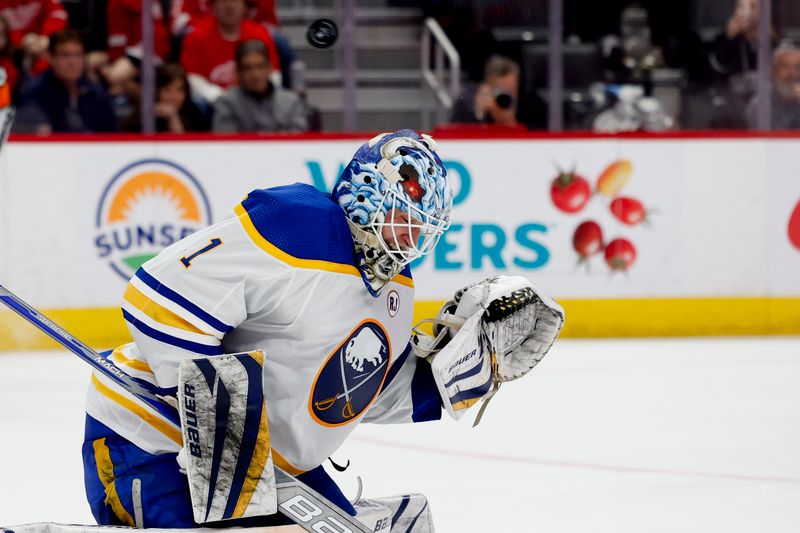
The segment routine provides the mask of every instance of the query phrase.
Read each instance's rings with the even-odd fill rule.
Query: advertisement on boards
[[[497,274],[517,274],[530,277],[551,293],[563,298],[666,296],[680,291],[681,205],[680,143],[621,142],[613,140],[566,141],[443,141],[440,151],[456,192],[451,228],[432,255],[417,262],[414,269],[419,299],[442,300],[466,284]],[[233,214],[233,208],[250,190],[300,181],[328,192],[360,142],[339,140],[319,142],[128,143],[79,143],[49,146],[47,161],[37,165],[37,143],[15,145],[8,155],[13,179],[6,232],[19,262],[6,268],[50,306],[115,306],[127,278],[145,261],[186,234]],[[48,277],[45,290],[26,274],[33,265]],[[44,206],[34,220],[23,218],[30,209],[29,198]],[[53,228],[58,228],[60,238],[53,239]]]
[[[800,174],[798,170],[800,163],[796,142],[786,141],[775,141],[768,147],[767,170],[769,178],[769,236],[768,240],[770,249],[770,290],[773,294],[784,295],[800,295]]]

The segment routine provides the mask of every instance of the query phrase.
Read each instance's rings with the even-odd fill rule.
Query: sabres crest
[[[327,359],[318,373],[312,388],[309,400],[309,410],[313,418],[319,423],[326,426],[340,426],[348,423],[362,414],[376,398],[387,375],[391,359],[391,352],[387,333],[379,323],[373,320],[366,320],[357,326]]]

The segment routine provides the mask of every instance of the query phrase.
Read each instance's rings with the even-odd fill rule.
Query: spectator
[[[168,63],[160,66],[156,73],[156,100],[154,110],[156,117],[156,131],[160,133],[182,134],[188,132],[210,131],[210,114],[199,103],[192,99],[186,72],[178,63]],[[141,122],[140,89],[137,75],[136,79],[137,83],[135,91],[128,91],[127,97],[134,103],[134,109],[127,118],[122,121],[122,130],[133,132],[141,132]]]
[[[489,124],[508,127],[527,127],[531,129],[538,129],[545,126],[543,105],[537,105],[537,100],[533,97],[520,101],[519,95],[520,79],[520,68],[513,60],[494,54],[485,64],[483,80],[479,85],[468,84],[462,96],[456,101],[451,119],[452,123],[471,124]]]
[[[247,12],[245,18],[262,25],[266,25],[277,26],[278,24],[275,8],[275,4],[274,0],[247,0]],[[182,11],[190,20],[189,24],[206,16],[212,14],[212,0],[183,0],[182,5]]]
[[[710,128],[738,129],[747,127],[746,107],[755,94],[757,73],[758,35],[760,0],[738,0],[734,11],[729,18],[724,32],[719,35],[712,46],[709,61],[715,82],[710,91]]]
[[[8,23],[4,17],[0,16],[0,66],[6,71],[6,85],[13,95],[19,80],[19,72],[13,61],[13,46],[11,42],[10,29]]]
[[[89,80],[85,73],[85,51],[79,31],[72,29],[55,32],[49,39],[50,66],[44,73],[34,80],[21,96],[14,131],[43,133],[58,132],[107,132],[116,130],[116,122],[109,98],[99,85]]]
[[[780,130],[793,129],[800,129],[800,48],[793,45],[785,44],[778,47],[773,54],[773,61],[771,73],[772,83],[772,95],[771,128]],[[747,108],[748,123],[751,128],[756,128],[758,120],[758,100],[754,96]]]
[[[208,131],[210,130],[210,109],[205,109],[208,105],[201,106],[192,96],[187,75],[182,66],[176,63],[167,63],[158,70],[156,78],[157,90],[157,98],[155,107],[157,131],[162,132],[178,133]]]
[[[259,40],[249,40],[240,44],[236,51],[236,68],[239,86],[231,88],[216,101],[213,128],[214,132],[294,132],[307,131],[309,127],[306,106],[299,96],[274,84],[269,80],[272,72],[269,52],[264,42]]]
[[[8,23],[10,28],[11,44],[22,51],[25,69],[35,73],[43,72],[47,67],[47,54],[50,35],[67,27],[67,14],[60,0],[0,0],[0,14]]]
[[[109,59],[113,62],[124,56],[127,48],[132,47],[141,48],[142,8],[142,0],[109,0],[107,9],[108,19],[108,49]],[[156,0],[152,2],[152,13],[154,33],[154,46],[155,54],[164,61],[170,59],[170,55],[172,34],[171,30],[177,4],[169,1],[163,2]],[[164,12],[165,7],[169,8],[169,12]]]
[[[710,57],[710,61],[712,69],[718,78],[732,85],[731,89],[738,94],[752,95],[755,86],[754,73],[757,68],[757,53],[760,0],[738,0],[735,10],[729,19],[724,32],[718,36],[713,45]],[[774,29],[772,35],[774,41]]]
[[[245,18],[262,26],[268,30],[277,50],[281,67],[280,72],[281,82],[284,87],[288,88],[292,87],[292,74],[291,65],[295,58],[295,52],[287,36],[279,30],[274,0],[246,0],[247,8]],[[182,6],[182,12],[179,25],[192,27],[193,23],[211,14],[211,0],[184,0]]]
[[[212,103],[226,89],[236,85],[236,69],[234,58],[238,44],[247,40],[259,40],[264,43],[269,55],[269,63],[274,69],[279,69],[280,65],[277,52],[270,34],[264,27],[245,19],[246,9],[245,0],[212,0],[212,8],[213,16],[204,18],[196,23],[193,30],[186,35],[181,54],[181,63],[187,71],[193,91]]]

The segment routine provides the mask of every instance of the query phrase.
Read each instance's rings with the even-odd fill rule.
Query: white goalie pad
[[[262,377],[263,352],[253,352],[182,361],[179,372],[178,397],[185,458],[194,518],[198,525],[207,522],[273,514],[277,512],[277,498],[275,477],[271,452]]]
[[[408,494],[388,497],[365,499],[360,499],[353,504],[356,510],[358,520],[367,526],[371,531],[381,533],[435,533],[431,511],[426,497],[421,494]]]

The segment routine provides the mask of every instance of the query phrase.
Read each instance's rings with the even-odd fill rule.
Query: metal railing
[[[449,113],[460,93],[460,58],[459,54],[437,21],[432,18],[426,18],[423,28],[421,42],[421,63],[423,86],[423,93],[431,94],[435,97],[436,125],[445,122]],[[431,129],[429,99],[426,94],[425,102],[422,107],[422,118],[423,128],[427,130]],[[449,65],[449,79],[445,72],[445,56]]]

